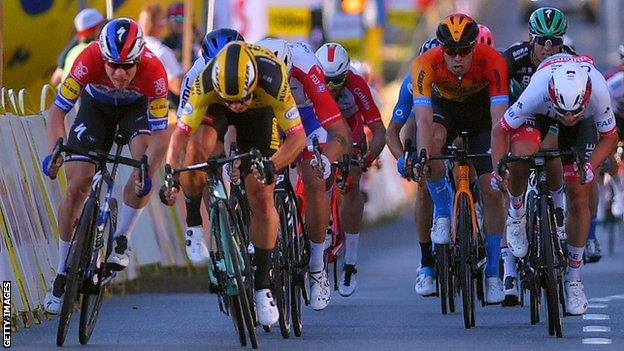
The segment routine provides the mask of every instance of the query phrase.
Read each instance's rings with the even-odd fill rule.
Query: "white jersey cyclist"
[[[607,80],[607,84],[612,100],[612,107],[615,113],[621,116],[624,112],[624,72],[618,72],[612,76]]]
[[[591,95],[589,103],[580,117],[582,119],[593,118],[597,131],[601,134],[610,134],[616,132],[616,126],[609,93],[604,77],[595,67],[591,58],[587,56],[574,56],[567,54],[557,54],[548,58],[541,63],[526,89],[519,98],[506,112],[500,123],[505,130],[516,130],[535,114],[544,115],[557,120],[559,118],[549,97],[548,84],[554,70],[566,62],[575,62],[588,71],[591,82]]]

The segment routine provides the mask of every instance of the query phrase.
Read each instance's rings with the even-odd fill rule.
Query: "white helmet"
[[[319,48],[315,53],[327,78],[332,78],[345,75],[350,66],[350,59],[348,54],[344,47],[337,43],[326,43]]]
[[[288,42],[282,39],[276,38],[264,38],[255,44],[266,48],[270,51],[274,53],[276,57],[284,62],[286,66],[288,72],[290,72],[292,65],[292,58],[291,51],[288,45]]]
[[[554,106],[556,112],[562,116],[571,113],[573,117],[578,117],[589,103],[591,96],[591,81],[586,70],[577,63],[573,62],[566,62],[556,69],[552,74],[548,87],[550,99]]]

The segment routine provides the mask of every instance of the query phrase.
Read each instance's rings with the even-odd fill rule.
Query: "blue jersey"
[[[414,116],[412,108],[413,104],[413,89],[411,76],[409,73],[404,79],[401,86],[398,99],[396,104],[393,110],[392,117],[392,121],[401,125],[405,124],[408,118]]]

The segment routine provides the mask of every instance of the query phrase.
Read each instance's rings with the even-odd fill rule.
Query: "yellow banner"
[[[416,25],[421,14],[414,10],[393,10],[388,12],[388,24],[391,26],[407,30],[412,30],[416,29]]]
[[[269,25],[268,30],[268,36],[283,37],[297,36],[302,37],[309,36],[311,29],[311,13],[309,8],[305,7],[268,7],[268,21]]]

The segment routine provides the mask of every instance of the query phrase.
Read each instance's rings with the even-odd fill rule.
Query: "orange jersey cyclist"
[[[266,157],[265,166],[277,171],[293,162],[305,145],[305,134],[295,102],[290,90],[286,66],[267,49],[240,41],[234,41],[229,43],[208,63],[195,80],[186,104],[182,107],[177,126],[173,133],[167,161],[174,168],[179,167],[184,160],[185,150],[191,135],[195,133],[203,122],[217,133],[208,133],[214,138],[218,135],[223,136],[229,124],[236,127],[238,147],[244,153],[254,146]],[[255,173],[249,171],[250,163],[245,160],[240,168],[246,176],[244,180],[251,211],[250,233],[255,249],[255,299],[259,322],[263,325],[271,325],[278,321],[279,314],[271,292],[270,273],[273,261],[272,257],[277,238],[278,219],[273,196],[274,184],[263,184],[254,177]],[[163,197],[169,206],[173,204],[177,190],[172,193],[166,192]],[[286,137],[281,145],[278,127],[285,133]],[[210,118],[205,118],[206,112]]]
[[[439,154],[444,146],[454,140],[462,130],[469,133],[469,151],[476,153],[486,153],[490,148],[490,133],[492,126],[503,116],[508,104],[507,64],[501,54],[486,44],[476,43],[479,32],[478,24],[466,14],[457,13],[447,16],[438,26],[436,35],[442,46],[430,50],[413,61],[412,72],[415,115],[417,120],[417,134],[418,150],[425,148],[428,155]],[[491,188],[489,179],[492,168],[489,160],[481,159],[473,162],[479,178],[478,184],[484,207],[484,228],[487,253],[486,278],[486,302],[499,304],[504,298],[502,283],[497,272],[500,253],[500,240],[504,225],[504,216],[502,196]],[[434,218],[431,237],[433,243],[444,244],[450,241],[451,192],[449,183],[444,174],[444,164],[440,161],[431,162],[431,176],[427,185],[434,204]],[[433,274],[429,267],[427,271],[419,272],[419,276]]]

